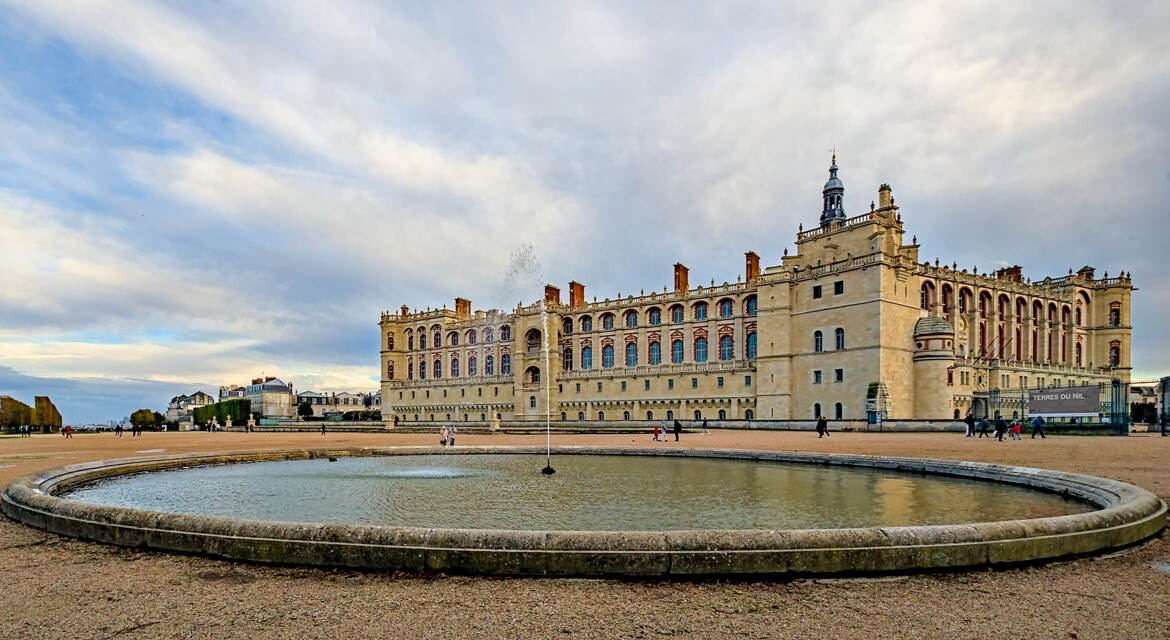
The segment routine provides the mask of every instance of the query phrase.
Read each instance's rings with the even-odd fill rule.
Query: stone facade
[[[821,226],[796,234],[796,252],[762,271],[756,253],[746,253],[745,273],[735,281],[690,288],[687,267],[676,263],[673,288],[586,303],[583,285],[571,282],[567,304],[550,284],[543,301],[510,311],[472,311],[468,299],[456,299],[455,309],[385,312],[380,321],[383,418],[393,421],[485,421],[494,413],[506,419],[612,420],[649,419],[806,420],[821,414],[831,419],[940,419],[980,412],[981,397],[1031,387],[1090,384],[1130,378],[1130,277],[1095,278],[1091,266],[1058,278],[1027,281],[1018,266],[991,273],[919,262],[918,240],[906,242],[902,216],[888,185],[883,185],[867,213],[844,217],[843,192],[834,157]]]

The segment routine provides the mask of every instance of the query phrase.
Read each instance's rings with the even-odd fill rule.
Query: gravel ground
[[[856,580],[804,580],[780,582],[663,582],[507,579],[367,573],[253,565],[162,553],[136,551],[62,538],[0,518],[0,574],[5,593],[0,616],[0,638],[489,638],[616,638],[620,637],[741,638],[1170,638],[1170,541],[1163,537],[1111,556],[1007,570]],[[683,437],[682,446],[813,450],[991,461],[1082,472],[1125,480],[1170,498],[1170,438],[1149,435],[1109,438],[1061,437],[1000,443],[944,434],[835,434],[825,441],[803,432],[724,432]],[[222,434],[186,433],[117,438],[110,434],[0,439],[0,484],[33,470],[84,460],[143,455],[142,450],[165,449],[167,453],[289,447],[432,444],[431,436],[376,434]],[[650,444],[649,436],[557,436],[558,444]],[[541,436],[466,436],[460,444],[543,444]]]

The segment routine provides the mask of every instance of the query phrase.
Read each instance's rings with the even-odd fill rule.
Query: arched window
[[[540,369],[534,366],[529,366],[524,373],[524,384],[538,384],[540,381]]]
[[[693,307],[693,315],[695,321],[707,320],[707,303],[703,302],[698,302]]]
[[[473,330],[471,330],[466,333],[465,339],[466,338],[467,343],[473,345],[477,343],[477,333]]]
[[[494,331],[490,328],[486,328],[484,331],[484,341],[487,343],[494,343]]]
[[[959,309],[960,313],[969,313],[971,306],[971,299],[972,295],[970,290],[964,288],[960,290],[959,299]]]
[[[933,286],[928,282],[922,284],[920,295],[920,305],[921,309],[928,310],[930,309],[932,301]]]
[[[577,417],[578,421],[583,421],[584,419],[584,413],[582,412],[578,412]]]
[[[636,311],[631,310],[624,313],[624,324],[626,328],[637,328],[637,317],[638,315]]]
[[[408,380],[413,380],[414,376],[414,367],[412,362],[408,362]]]
[[[419,379],[424,381],[427,377],[427,367],[425,362],[420,361],[418,369]]]
[[[757,297],[753,295],[748,297],[745,301],[745,315],[750,316],[757,316]]]
[[[418,337],[419,343],[419,349],[427,349],[427,335],[420,333]]]
[[[453,347],[459,345],[459,335],[453,331],[448,334],[448,345]]]
[[[744,413],[744,419],[747,420],[753,420],[754,418],[754,411],[750,409],[746,409]]]
[[[756,332],[751,332],[747,335],[746,344],[746,358],[749,360],[755,360],[757,353],[757,336]]]
[[[477,357],[473,355],[468,357],[468,361],[467,372],[468,376],[477,376]]]
[[[391,380],[395,379],[394,378],[394,363],[389,361],[387,368],[387,378]],[[1079,344],[1078,347],[1079,349]]]
[[[623,420],[629,421],[630,417],[630,412],[628,411],[623,411]]]
[[[529,405],[531,409],[535,409],[537,405],[536,397],[534,396],[530,396]]]
[[[598,411],[598,413],[597,420],[601,421],[605,419],[605,416],[604,411]]]
[[[573,320],[570,318],[565,318],[563,321],[563,333],[566,335],[572,334],[573,330]]]
[[[414,348],[414,336],[412,335],[408,337],[408,350],[413,350]]]
[[[592,332],[592,319],[588,316],[580,318],[580,328],[582,332]]]
[[[683,320],[684,310],[681,305],[675,305],[670,308],[670,312],[671,318],[672,323],[681,323]]]
[[[733,314],[733,301],[730,299],[724,299],[718,302],[719,314],[720,318],[730,318]]]
[[[953,301],[953,288],[948,284],[943,284],[941,299],[944,315],[949,315]]]
[[[818,352],[818,353],[823,351],[823,337],[821,331],[818,330],[813,333],[814,343],[814,352]]]
[[[717,417],[718,415],[718,420],[722,421],[726,419],[726,411],[722,409],[721,408],[718,412]]]
[[[614,349],[612,345],[605,345],[603,348],[603,362],[602,364],[603,368],[612,368],[614,365]]]
[[[587,346],[582,348],[581,357],[581,368],[584,370],[589,370],[592,366],[592,348]]]
[[[1078,342],[1075,346],[1075,353],[1076,363],[1077,367],[1082,366],[1082,344]]]
[[[719,354],[720,360],[727,361],[732,360],[734,356],[733,349],[733,338],[729,335],[720,336],[719,343],[720,349]]]
[[[562,362],[564,370],[571,371],[573,367],[573,352],[572,348],[565,348],[563,354]]]
[[[437,331],[433,333],[433,338],[432,345],[435,349],[441,347],[441,334]]]
[[[500,330],[500,340],[504,342],[511,340],[511,333],[510,326],[504,325]]]
[[[813,408],[814,410],[814,418],[818,418],[818,419],[822,416],[821,407],[820,403],[815,403]]]
[[[511,375],[511,363],[509,354],[502,354],[500,360],[501,368],[501,375]]]
[[[649,343],[649,359],[648,361],[650,365],[658,365],[661,361],[661,349],[659,341],[654,341]]]
[[[562,422],[566,421],[567,420],[567,416],[566,412],[561,412],[560,418]]]
[[[435,360],[433,363],[433,378],[438,379],[442,377],[442,365],[440,360]]]
[[[1110,366],[1115,367],[1120,366],[1120,341],[1114,341],[1110,343],[1109,356]]]
[[[656,308],[651,308],[648,312],[648,324],[652,326],[656,326],[661,324],[661,313],[660,309]]]
[[[700,410],[696,410],[693,412],[693,416],[696,421],[702,419],[701,411]]]
[[[1075,312],[1075,324],[1078,326],[1082,326],[1082,310],[1081,303],[1078,301]]]
[[[541,347],[541,334],[540,330],[533,328],[528,331],[526,335],[526,348],[530,354],[536,351],[539,351]]]
[[[1109,315],[1109,322],[1110,326],[1120,326],[1120,304],[1115,302],[1110,304]]]
[[[451,358],[450,375],[452,377],[459,377],[459,360],[455,358]]]
[[[835,419],[839,420],[843,419],[843,406],[840,402],[834,404],[834,415]]]
[[[835,331],[835,347],[837,350],[841,350],[845,348],[845,336],[844,329],[839,327]]]
[[[674,419],[674,415],[672,410],[668,410],[666,415],[666,419],[668,420],[672,420]]]
[[[602,315],[602,330],[612,330],[614,327],[614,315],[610,313]]]
[[[706,338],[700,337],[695,339],[694,346],[694,358],[695,362],[700,363],[707,361],[707,342]]]
[[[636,343],[628,343],[626,346],[626,367],[635,367],[637,364],[637,347]]]
[[[646,419],[649,420],[653,420],[653,412],[651,411],[647,411],[646,415]]]
[[[494,358],[491,354],[485,357],[485,375],[489,376],[494,375]]]
[[[394,350],[394,333],[387,333],[387,350]],[[1079,307],[1078,310],[1079,312]]]
[[[672,340],[671,361],[674,364],[679,364],[683,362],[683,340]]]

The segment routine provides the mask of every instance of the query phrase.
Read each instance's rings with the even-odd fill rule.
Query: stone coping
[[[441,529],[282,522],[175,514],[90,504],[54,495],[76,485],[109,476],[185,466],[336,456],[543,454],[541,447],[459,447],[452,449],[411,446],[278,450],[156,456],[81,463],[40,472],[15,480],[0,496],[0,509],[15,520],[55,533],[117,545],[200,554],[254,562],[420,572],[541,576],[623,576],[627,577],[786,576],[897,573],[1031,563],[1100,552],[1135,544],[1160,532],[1166,525],[1167,506],[1153,494],[1133,485],[1099,477],[1023,467],[960,461],[780,451],[585,447],[556,447],[554,454],[700,457],[846,466],[1004,482],[1069,496],[1100,507],[1087,513],[1033,519],[949,525],[789,530],[575,531]]]

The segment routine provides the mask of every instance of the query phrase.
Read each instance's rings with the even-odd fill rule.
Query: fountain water
[[[544,347],[545,364],[544,377],[546,389],[546,467],[541,470],[542,474],[549,475],[554,474],[555,470],[551,466],[551,385],[549,344],[549,339],[547,319],[547,299],[542,299],[541,308],[542,336]]]

